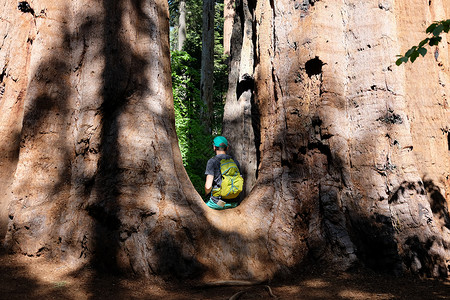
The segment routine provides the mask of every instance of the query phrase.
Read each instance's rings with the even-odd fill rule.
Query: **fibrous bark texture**
[[[359,264],[394,273],[409,272],[433,276],[447,276],[450,256],[449,175],[449,54],[445,36],[435,55],[429,55],[406,67],[395,67],[395,55],[403,52],[422,37],[427,23],[450,16],[449,1],[416,2],[398,1],[303,1],[279,0],[241,1],[250,7],[240,26],[252,31],[242,36],[240,69],[246,68],[253,84],[250,89],[238,89],[240,80],[249,78],[238,72],[235,90],[250,100],[251,122],[236,122],[238,130],[252,128],[257,140],[258,177],[251,192],[238,208],[225,211],[210,211],[195,192],[183,168],[175,134],[170,79],[167,1],[49,1],[29,2],[33,12],[19,11],[15,1],[5,0],[0,18],[0,110],[2,207],[10,206],[1,219],[9,222],[5,243],[11,250],[32,256],[48,255],[79,266],[89,262],[103,268],[114,268],[142,275],[173,276],[187,278],[264,280],[283,275],[295,276],[300,269],[319,263],[340,270]]]
[[[245,61],[244,51],[249,51],[244,39],[241,48],[230,53],[239,56],[238,66],[253,65],[255,100],[251,102],[252,121],[258,124],[260,139],[258,177],[255,187],[241,209],[250,208],[244,215],[266,215],[259,218],[261,229],[268,228],[268,233],[277,232],[267,246],[271,259],[284,262],[280,265],[292,267],[310,257],[344,267],[360,262],[373,268],[398,273],[406,270],[431,276],[447,276],[449,269],[449,162],[448,125],[450,118],[448,103],[448,49],[445,40],[438,49],[430,49],[440,56],[430,55],[414,65],[400,68],[393,64],[396,54],[403,52],[424,36],[425,24],[448,17],[448,2],[408,3],[388,1],[257,1],[253,25],[256,37],[253,42],[255,54]],[[240,128],[245,132],[252,129],[248,123],[235,121],[244,117],[243,112],[231,119],[228,101],[225,111],[224,130],[231,135]],[[240,26],[243,37],[247,32],[244,20]],[[266,228],[262,219],[272,220]],[[251,207],[253,202],[259,203],[259,208]]]
[[[245,197],[251,190],[255,183],[257,175],[258,153],[260,139],[259,136],[259,114],[257,111],[257,107],[254,103],[254,96],[255,42],[256,33],[254,29],[255,21],[255,8],[256,2],[252,0],[239,0],[234,2],[236,11],[234,16],[233,27],[231,38],[231,54],[229,62],[229,84],[224,112],[223,127],[223,133],[228,139],[230,143],[229,152],[241,163],[241,172],[245,179],[244,184],[244,189],[241,197]]]
[[[182,166],[176,139],[170,78],[167,1],[131,1],[41,1],[29,4],[34,13],[19,11],[16,1],[5,1],[1,18],[2,44],[0,65],[6,75],[2,77],[2,116],[8,119],[2,123],[2,144],[12,148],[8,157],[2,152],[2,162],[10,166],[4,178],[14,175],[9,213],[9,230],[5,239],[6,244],[13,251],[36,256],[47,254],[74,264],[91,261],[96,265],[109,268],[130,270],[140,274],[164,274],[175,268],[183,275],[183,254],[175,243],[182,242],[184,254],[195,257],[191,241],[175,235],[188,236],[181,223],[196,215],[179,218],[184,214],[175,207],[189,207],[184,194],[196,196]]]

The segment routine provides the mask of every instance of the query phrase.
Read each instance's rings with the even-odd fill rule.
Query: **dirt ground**
[[[79,271],[70,270],[67,266],[54,263],[43,258],[32,258],[21,255],[11,255],[0,251],[0,299],[81,299],[228,299],[240,300],[251,299],[373,299],[379,300],[390,299],[405,299],[409,300],[420,299],[450,299],[450,280],[438,280],[411,278],[398,278],[374,273],[370,271],[363,271],[341,274],[334,274],[319,272],[303,275],[294,281],[286,282],[273,282],[255,286],[204,286],[191,282],[156,282],[151,280],[135,279],[127,279],[104,275],[100,276],[90,269]]]

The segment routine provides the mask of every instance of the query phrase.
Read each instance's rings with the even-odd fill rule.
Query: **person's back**
[[[238,161],[226,153],[228,146],[226,138],[219,136],[214,139],[213,145],[216,156],[208,160],[205,173],[206,177],[205,188],[205,193],[208,194],[211,192],[210,198],[206,204],[211,208],[220,210],[237,207],[239,203],[237,196],[242,189],[243,184],[243,180],[240,174],[240,166]]]

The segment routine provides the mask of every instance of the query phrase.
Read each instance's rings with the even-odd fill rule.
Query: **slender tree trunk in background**
[[[213,105],[213,89],[214,57],[214,27],[215,5],[215,0],[203,0],[203,12],[202,51],[201,74],[201,97],[206,109],[203,113],[206,124],[209,131],[211,130]]]
[[[36,13],[45,9],[46,15],[38,18],[17,10],[17,1],[4,1],[0,22],[1,146],[2,184],[10,198],[0,194],[2,206],[10,206],[5,244],[12,251],[30,256],[47,255],[70,266],[82,267],[88,263],[148,276],[187,278],[208,281],[220,279],[265,280],[284,275],[296,276],[305,269],[319,264],[337,270],[361,264],[390,273],[408,272],[432,276],[448,276],[450,216],[448,212],[450,167],[448,138],[449,50],[440,44],[438,61],[431,55],[403,68],[394,67],[395,54],[404,52],[423,31],[423,24],[449,17],[449,1],[411,5],[409,1],[382,2],[356,1],[312,1],[299,3],[288,0],[258,0],[253,13],[253,49],[248,51],[242,38],[242,57],[254,52],[253,93],[254,115],[259,116],[255,134],[260,136],[258,178],[253,189],[237,209],[217,211],[207,208],[192,186],[183,167],[176,139],[170,79],[167,1],[42,1],[32,7]],[[240,82],[240,69],[236,76],[236,90]],[[410,23],[412,15],[418,22]]]
[[[235,4],[236,0],[225,0],[224,3],[224,27],[223,38],[224,54],[226,55],[230,55],[231,44],[231,40],[234,20],[235,14]]]
[[[237,11],[233,27],[230,67],[229,78],[229,85],[224,112],[223,129],[223,135],[229,139],[231,145],[230,150],[232,155],[237,158],[241,165],[242,172],[244,177],[244,187],[243,196],[247,195],[251,190],[255,183],[257,174],[257,170],[259,142],[259,116],[257,108],[254,104],[254,53],[255,47],[254,43],[255,39],[254,24],[254,15],[255,3],[251,0],[238,0],[235,2]]]
[[[179,5],[179,19],[178,38],[178,51],[182,51],[183,49],[184,44],[186,40],[186,1],[184,0],[180,0]]]

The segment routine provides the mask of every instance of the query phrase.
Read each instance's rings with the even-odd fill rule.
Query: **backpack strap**
[[[216,161],[219,167],[219,171],[221,174],[220,167],[220,163],[221,159],[218,158],[217,155],[213,157],[214,161]],[[217,200],[212,197],[210,198],[216,205],[218,201],[218,200]],[[219,201],[220,199],[221,201],[221,196],[213,196],[219,198]],[[214,188],[211,191],[211,196],[212,196]]]
[[[222,175],[222,173],[220,169],[221,167],[221,160],[223,159],[218,158],[217,155],[212,158],[218,163],[218,165],[220,174]],[[219,198],[219,200],[214,200],[216,199],[211,198],[213,202],[217,204],[218,201],[220,200],[225,201],[223,200],[222,200],[222,196],[213,196]],[[231,158],[234,162],[234,158],[232,156],[228,155],[230,159]],[[228,159],[228,158],[224,158],[227,159]],[[211,193],[212,195],[212,190]]]

